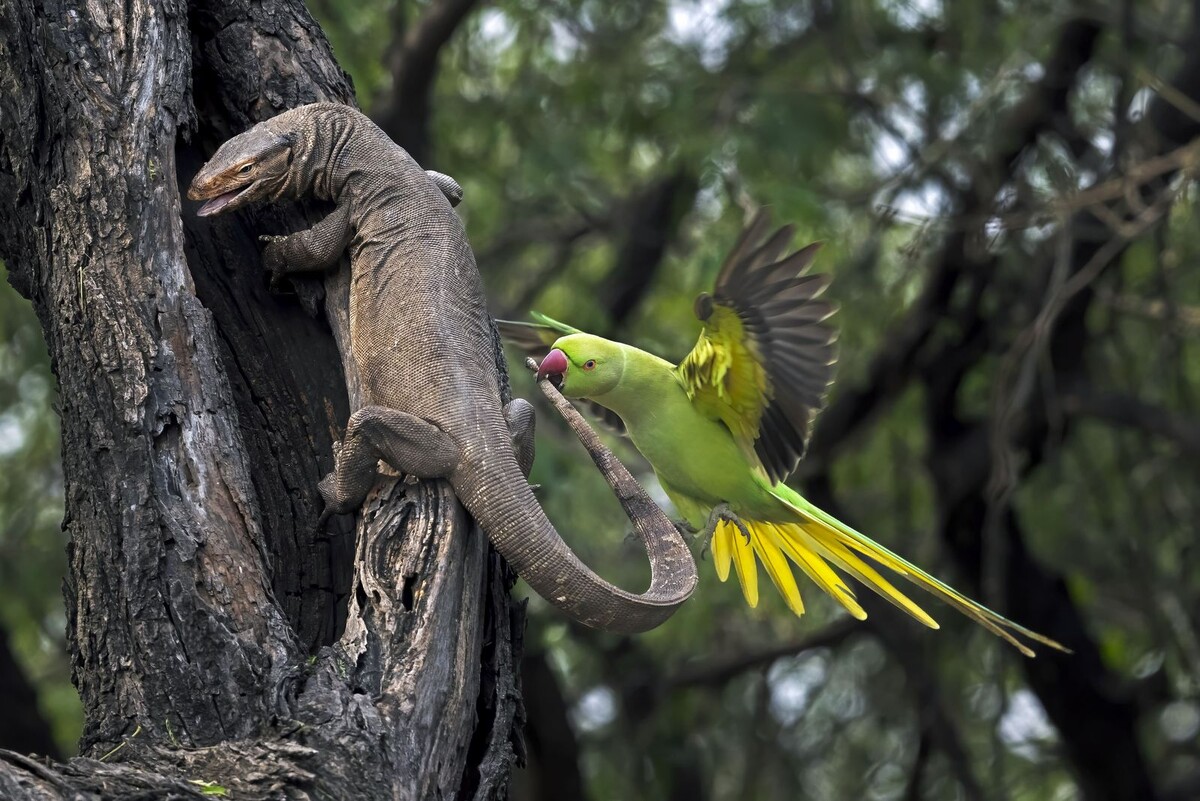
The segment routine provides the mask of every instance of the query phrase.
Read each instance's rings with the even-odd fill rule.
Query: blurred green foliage
[[[473,10],[443,51],[432,103],[430,166],[453,174],[465,187],[464,216],[497,316],[520,317],[530,308],[678,359],[698,334],[690,301],[710,284],[750,205],[767,204],[798,229],[797,242],[825,240],[817,267],[834,275],[842,356],[833,396],[864,383],[870,363],[923,289],[928,261],[951,230],[949,197],[988,152],[1009,112],[1041,74],[1058,25],[1071,13],[1095,14],[1109,25],[1070,108],[1076,143],[1044,135],[1020,164],[1021,219],[994,227],[988,247],[1007,277],[1027,274],[1031,254],[1055,233],[1065,200],[1095,179],[1146,105],[1146,76],[1169,77],[1182,58],[1176,31],[1189,19],[1182,0],[1079,4],[1062,0],[849,0],[839,3],[717,0],[499,0]],[[687,673],[826,630],[841,614],[809,584],[801,586],[811,612],[799,621],[768,591],[756,610],[747,609],[735,584],[720,584],[706,558],[697,595],[667,626],[631,641],[574,629],[534,596],[527,649],[548,659],[566,692],[591,798],[668,799],[696,773],[709,799],[969,798],[976,783],[983,798],[1069,801],[1082,796],[1061,743],[1009,650],[944,608],[930,608],[944,629],[914,632],[918,659],[961,741],[962,757],[928,747],[916,682],[868,629],[707,683],[688,682]],[[1075,423],[1015,491],[1014,506],[1036,556],[1065,579],[1123,692],[1144,695],[1139,740],[1163,786],[1200,772],[1200,640],[1199,467],[1173,439],[1091,418]],[[64,566],[52,381],[29,307],[4,286],[0,305],[0,615],[65,745],[78,729],[63,657],[59,578]],[[1165,226],[1140,239],[1106,275],[1090,317],[1089,366],[1099,385],[1195,421],[1200,413],[1200,218],[1189,186]],[[962,583],[933,534],[938,514],[926,458],[930,425],[916,384],[835,454],[831,483],[857,527],[954,583]],[[570,435],[543,414],[534,478],[548,513],[587,562],[630,588],[645,580],[645,567],[617,505]],[[624,212],[641,189],[676,170],[696,177],[686,214],[632,313],[618,324],[602,302],[632,221]],[[386,0],[314,0],[312,4],[367,111],[389,87],[388,55],[427,5]],[[958,413],[991,414],[1003,354],[987,354],[965,376]],[[652,487],[647,467],[627,444],[614,442],[624,460]],[[525,371],[513,363],[514,392],[535,394]],[[998,289],[983,304],[1001,309],[1013,299]]]
[[[65,536],[60,526],[63,514],[63,482],[59,453],[58,419],[52,408],[57,390],[39,325],[29,303],[17,295],[7,283],[7,271],[0,265],[0,372],[0,626],[27,677],[39,690],[39,704],[63,753],[73,753],[83,723],[78,699],[70,683],[65,644],[65,618],[60,587],[66,567]]]

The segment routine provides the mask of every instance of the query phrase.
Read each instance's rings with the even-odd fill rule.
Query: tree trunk
[[[60,385],[70,569],[66,592],[72,667],[87,717],[80,751],[87,757],[54,766],[0,753],[0,798],[53,798],[80,792],[108,798],[126,792],[200,797],[200,782],[216,782],[239,798],[312,797],[399,798],[503,796],[516,751],[520,701],[517,673],[523,618],[506,593],[512,577],[442,483],[385,481],[365,506],[357,531],[331,526],[331,536],[318,534],[316,481],[326,472],[357,387],[352,363],[344,363],[346,270],[326,282],[303,282],[292,299],[267,293],[256,235],[297,229],[322,211],[298,207],[201,221],[179,193],[210,152],[227,137],[292,106],[317,100],[354,101],[321,31],[298,1],[147,0],[117,6],[12,0],[0,10],[0,249],[15,287],[36,306]]]

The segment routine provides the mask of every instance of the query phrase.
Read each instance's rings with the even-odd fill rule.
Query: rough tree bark
[[[181,201],[180,189],[222,139],[291,106],[318,100],[354,101],[322,33],[298,0],[138,0],[120,5],[12,0],[0,8],[0,249],[14,285],[37,309],[60,384],[70,570],[66,592],[73,671],[87,717],[79,759],[55,765],[0,751],[0,797],[200,797],[200,782],[216,782],[240,798],[487,798],[503,796],[519,743],[515,729],[522,713],[516,672],[523,615],[506,593],[512,578],[442,484],[385,482],[364,508],[358,530],[316,535],[316,480],[331,467],[331,452],[357,386],[336,345],[346,330],[344,316],[313,317],[325,296],[336,313],[346,277],[297,286],[298,299],[273,297],[265,289],[256,234],[298,229],[315,209],[272,210],[207,224]]]

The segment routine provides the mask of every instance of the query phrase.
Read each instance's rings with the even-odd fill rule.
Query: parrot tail
[[[775,523],[742,520],[750,536],[744,536],[735,524],[721,520],[713,534],[712,549],[719,579],[727,580],[731,562],[737,573],[747,603],[754,608],[758,601],[756,554],[790,609],[797,615],[804,614],[804,606],[788,558],[802,569],[819,587],[840,603],[855,619],[866,619],[866,613],[857,601],[854,592],[830,566],[834,565],[925,625],[937,630],[938,623],[861,557],[888,568],[952,606],[1029,657],[1036,655],[1016,634],[1058,650],[1070,652],[1059,643],[1011,621],[967,597],[901,557],[830,516],[795,493],[780,487],[771,492],[798,516],[798,522]]]

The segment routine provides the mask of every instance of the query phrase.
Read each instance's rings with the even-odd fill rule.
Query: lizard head
[[[295,137],[276,131],[268,120],[225,142],[193,178],[188,193],[189,199],[208,201],[196,212],[201,217],[235,210],[258,200],[278,198],[288,183],[290,170],[294,156]]]
[[[589,334],[573,334],[558,339],[554,344],[554,349],[542,360],[538,370],[538,378],[547,377],[566,397],[594,398],[609,392],[619,384],[625,368],[625,354],[620,344]]]

